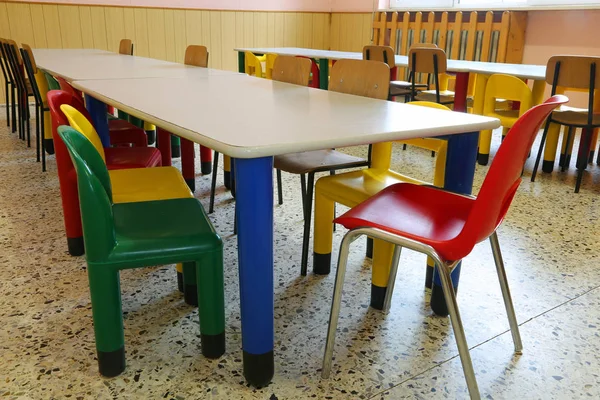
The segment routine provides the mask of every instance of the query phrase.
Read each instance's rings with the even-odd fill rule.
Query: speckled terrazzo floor
[[[424,289],[424,256],[404,250],[391,312],[387,315],[369,308],[370,264],[363,259],[364,243],[355,243],[350,259],[331,379],[322,381],[319,376],[334,277],[299,276],[302,217],[299,196],[299,177],[284,174],[284,206],[275,206],[275,381],[260,391],[247,386],[242,376],[236,241],[232,233],[233,201],[220,180],[215,213],[210,217],[225,241],[227,352],[220,360],[210,361],[200,355],[196,309],[186,305],[176,288],[175,271],[169,266],[123,272],[121,277],[128,369],[118,378],[104,379],[97,372],[85,259],[69,257],[66,249],[54,157],[49,157],[47,174],[35,161],[35,152],[9,132],[2,118],[0,131],[0,398],[50,399],[58,398],[89,399],[188,399],[207,398],[224,399],[467,398],[467,393],[449,320],[432,316],[428,304],[429,293]],[[529,181],[533,160],[528,161],[522,186],[499,233],[525,349],[521,357],[512,357],[512,344],[489,245],[479,245],[465,261],[458,297],[482,397],[498,399],[551,399],[600,398],[600,274],[597,270],[600,167],[590,166],[580,195],[573,194],[574,166],[566,173],[542,174],[534,184]],[[395,150],[394,168],[425,179],[431,176],[433,160],[425,150]],[[208,206],[209,178],[198,175],[196,195]],[[478,189],[488,167],[477,167],[476,185]],[[334,244],[335,259],[343,229],[338,229]],[[495,136],[493,151],[500,144]]]

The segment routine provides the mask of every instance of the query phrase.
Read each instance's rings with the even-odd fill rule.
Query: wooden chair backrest
[[[123,39],[120,41],[119,48],[119,54],[128,55],[133,55],[133,44],[131,40],[129,39]]]
[[[19,66],[21,66],[23,65],[23,61],[19,50],[19,47],[15,41],[11,39],[7,39],[6,41],[5,39],[5,43],[12,47],[14,47],[15,52],[17,61],[18,61]]]
[[[201,45],[189,45],[186,49],[184,59],[184,64],[194,66],[208,68],[208,60],[209,54],[206,47]]]
[[[349,94],[384,100],[387,100],[389,94],[390,72],[389,66],[382,62],[367,60],[353,60],[343,59],[336,62],[330,72],[330,77],[329,90]]]
[[[38,70],[33,53],[31,47],[27,44],[23,43],[21,46],[23,50],[27,53],[31,64],[32,69],[34,74],[38,72]]]
[[[447,69],[447,61],[446,54],[442,49],[436,48],[427,48],[419,47],[417,48],[412,48],[409,52],[409,67],[410,71],[418,73],[439,73],[437,74],[445,73]],[[436,70],[434,65],[437,58],[437,71]]]
[[[558,55],[550,58],[547,64],[546,75],[546,82],[552,85],[556,83],[556,86],[577,89],[582,89],[589,91],[592,82],[592,68],[595,64],[595,72],[594,77],[596,88],[600,82],[600,57],[592,56],[582,56]],[[554,83],[557,65],[559,65],[557,81]]]
[[[292,56],[279,56],[274,60],[272,78],[273,80],[304,86],[308,86],[310,78],[311,68],[312,64],[310,59],[294,57]]]
[[[387,64],[390,68],[390,69],[395,67],[395,57],[394,50],[389,46],[384,46],[368,45],[363,47],[363,60],[369,60],[383,62]]]
[[[438,48],[438,46],[436,44],[432,43],[415,43],[411,45],[410,49],[417,48]]]

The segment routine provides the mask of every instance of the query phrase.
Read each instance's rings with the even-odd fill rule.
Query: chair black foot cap
[[[426,269],[426,276],[425,287],[429,289],[431,289],[433,285],[433,281],[434,269],[432,266],[428,265]]]
[[[125,369],[126,364],[125,361],[125,351],[123,346],[119,349],[111,352],[107,352],[97,351],[99,371],[102,376],[109,377],[113,377],[117,376],[122,373]]]
[[[384,302],[386,294],[387,288],[385,287],[381,287],[371,284],[371,299],[370,306],[375,309],[379,310],[383,310],[384,306]]]
[[[488,165],[489,159],[489,154],[486,154],[478,153],[478,164],[481,165]]]
[[[374,258],[373,257],[373,248],[374,242],[372,238],[368,237],[367,236],[366,249],[366,257],[370,259]]]
[[[43,146],[47,154],[52,155],[55,153],[53,139],[44,139],[43,142]]]
[[[180,145],[176,145],[172,144],[171,151],[172,154],[172,158],[179,158],[181,155]]]
[[[183,274],[182,272],[177,271],[177,282],[178,290],[182,293],[184,293]]]
[[[331,268],[331,253],[324,254],[320,254],[315,252],[313,255],[313,272],[318,275],[329,275]]]
[[[550,173],[553,171],[554,165],[554,161],[551,161],[543,160],[542,165],[542,171],[546,173]]]
[[[224,183],[225,187],[229,190],[231,189],[231,175],[230,171],[224,171]]]
[[[85,252],[83,237],[79,237],[71,238],[67,237],[68,250],[70,255],[75,256],[80,256],[84,254]]]
[[[216,359],[222,356],[225,352],[225,332],[214,335],[209,335],[201,334],[202,354],[207,358]]]
[[[195,285],[184,285],[184,299],[186,304],[194,306],[198,306],[198,297],[197,286]]]
[[[185,181],[187,185],[192,193],[195,192],[195,178],[186,178]]]
[[[156,140],[156,132],[153,130],[147,130],[145,131],[147,135],[148,145],[152,145],[155,144]]]
[[[212,173],[212,161],[202,161],[201,164],[201,173],[204,175],[208,175]]]

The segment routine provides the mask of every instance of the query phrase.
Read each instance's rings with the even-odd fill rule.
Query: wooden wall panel
[[[343,49],[338,46],[341,40],[346,50],[361,49],[367,14],[332,14],[327,13],[194,10],[51,4],[0,2],[0,36],[13,39],[20,43],[27,43],[36,48],[95,48],[117,52],[120,39],[129,38],[134,42],[134,54],[183,63],[185,48],[191,44],[203,44],[209,48],[209,66],[229,70],[237,70],[238,57],[233,47],[305,47],[323,49]],[[0,76],[0,103],[4,103],[3,83]],[[358,31],[353,27],[339,24],[356,23],[361,27]]]

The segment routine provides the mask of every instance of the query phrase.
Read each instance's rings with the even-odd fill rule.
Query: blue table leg
[[[474,132],[457,135],[452,135],[448,137],[448,143],[446,168],[444,189],[450,191],[462,194],[471,194],[473,184],[477,155],[478,142],[479,132]],[[435,269],[433,276],[433,281],[431,299],[431,307],[435,314],[443,316],[448,316],[448,311],[444,297],[440,277]],[[451,274],[452,280],[455,290],[457,290],[460,275],[461,264],[460,262]]]
[[[235,175],[237,194],[236,202],[238,221],[238,248],[243,357],[244,375],[249,383],[256,387],[263,387],[271,381],[274,373],[274,360],[273,356],[274,338],[273,253],[273,156],[254,159],[235,159]]]
[[[86,94],[85,95],[85,99],[86,107],[91,117],[93,126],[94,126],[101,140],[104,147],[110,147],[110,139],[108,125],[107,108],[106,104]]]

